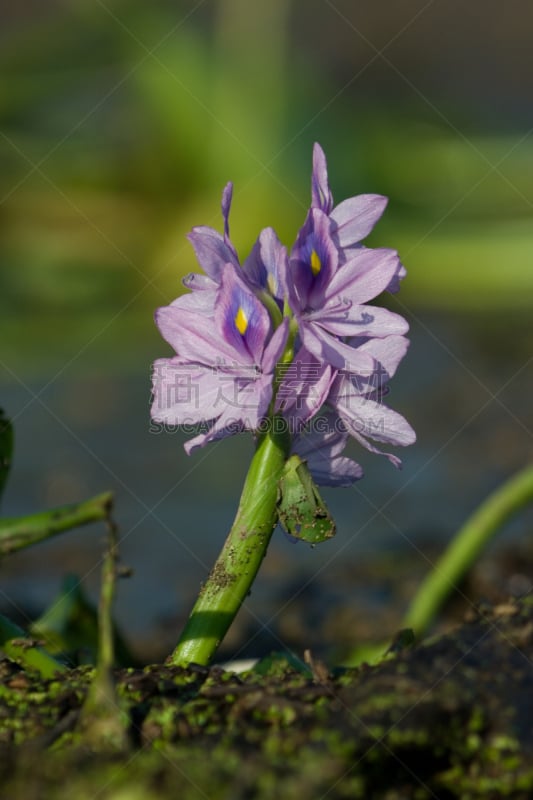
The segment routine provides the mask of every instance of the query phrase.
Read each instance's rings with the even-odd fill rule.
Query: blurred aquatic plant
[[[28,547],[76,527],[97,521],[109,521],[113,495],[109,492],[83,502],[16,518],[0,518],[0,557],[4,558],[14,552]],[[0,614],[0,647],[9,658],[28,668],[38,670],[45,677],[50,677],[64,669],[64,664],[41,646],[42,642],[25,631],[4,616]],[[72,631],[68,634],[66,628],[66,618],[77,611],[86,624],[89,615],[87,605],[82,602],[82,595],[75,591],[70,580],[58,604],[51,608],[41,621],[42,631],[38,623],[32,633],[38,636],[45,630],[49,633],[55,627],[55,643],[52,649],[59,652],[58,637],[62,637],[61,642],[72,644]],[[13,454],[13,430],[11,422],[0,408],[0,499],[7,479]],[[87,640],[90,647],[90,635]],[[83,635],[87,633],[87,625]]]

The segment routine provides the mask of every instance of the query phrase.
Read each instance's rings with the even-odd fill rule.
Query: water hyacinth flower
[[[384,212],[388,202],[386,197],[374,194],[364,194],[353,197],[341,202],[338,206],[334,207],[333,197],[329,185],[325,154],[319,144],[315,142],[313,154],[312,191],[312,208],[318,208],[330,217],[331,223],[331,234],[339,251],[339,255],[341,262],[348,260],[352,249],[362,247],[361,241],[367,237]],[[387,291],[394,292],[399,291],[400,281],[406,274],[406,269],[400,264],[399,269],[387,287]]]
[[[246,285],[231,264],[223,272],[214,310],[187,307],[184,303],[160,308],[155,317],[163,337],[176,349],[177,357],[156,360],[154,372],[152,419],[174,425],[208,422],[208,430],[185,444],[187,452],[221,437],[245,430],[255,430],[266,414],[272,397],[274,370],[284,348],[288,333],[288,319],[273,332],[268,312]],[[192,303],[196,304],[198,299],[193,296]]]
[[[401,316],[371,303],[384,291],[396,291],[405,271],[394,249],[367,247],[362,244],[383,212],[387,198],[371,194],[352,197],[335,206],[329,186],[324,152],[315,144],[313,156],[311,207],[291,249],[284,247],[271,227],[264,227],[247,257],[241,262],[230,237],[229,218],[233,188],[229,182],[222,193],[223,234],[208,226],[197,227],[188,235],[203,273],[188,274],[183,283],[191,291],[156,312],[156,323],[176,354],[156,361],[154,366],[152,418],[164,424],[201,427],[185,447],[188,452],[236,432],[251,431],[256,440],[256,450],[246,479],[237,516],[220,557],[197,602],[171,660],[173,664],[208,663],[252,583],[279,517],[285,531],[314,544],[332,537],[336,526],[315,485],[349,486],[362,477],[362,466],[343,454],[350,438],[371,452],[381,453],[376,443],[401,447],[412,443],[416,436],[404,417],[382,404],[390,381],[407,349],[407,323]],[[401,463],[395,454],[384,453],[396,467]]]
[[[156,321],[165,339],[177,350],[175,358],[158,360],[155,365],[153,419],[175,425],[203,423],[208,429],[185,445],[187,452],[223,436],[246,430],[258,430],[267,418],[272,399],[275,412],[285,416],[294,435],[324,407],[334,410],[355,439],[376,453],[367,436],[401,446],[414,440],[414,434],[403,418],[383,407],[383,413],[370,405],[377,400],[360,393],[361,379],[383,369],[380,359],[390,347],[398,354],[398,341],[408,342],[403,336],[409,327],[400,315],[368,303],[400,280],[404,270],[394,249],[368,249],[359,244],[383,213],[387,199],[377,195],[362,195],[347,199],[335,207],[329,186],[325,156],[318,144],[313,154],[312,206],[289,254],[272,228],[264,228],[242,266],[229,234],[229,216],[234,186],[229,182],[222,193],[223,234],[205,225],[194,228],[189,237],[205,275],[191,273],[183,282],[192,291],[156,313]],[[291,345],[276,370],[288,337]],[[390,455],[391,461],[399,466],[399,458]]]

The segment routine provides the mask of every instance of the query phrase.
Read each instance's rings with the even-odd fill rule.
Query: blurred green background
[[[288,246],[293,241],[309,204],[312,143],[318,140],[326,151],[335,200],[366,191],[386,194],[391,202],[369,243],[397,248],[409,272],[399,297],[389,302],[411,320],[413,345],[392,404],[408,416],[421,440],[402,479],[369,460],[368,516],[353,511],[353,496],[338,501],[345,538],[377,523],[375,510],[389,497],[400,530],[427,528],[427,512],[445,536],[489,486],[530,457],[531,315],[533,308],[533,75],[531,64],[533,9],[530,1],[384,0],[379,3],[223,0],[208,2],[113,0],[28,0],[23,4],[0,4],[0,286],[2,401],[17,427],[18,454],[5,503],[5,513],[22,513],[109,487],[117,490],[127,558],[146,571],[122,605],[126,627],[134,595],[145,598],[135,614],[147,624],[186,605],[218,546],[221,525],[231,520],[250,445],[228,443],[187,461],[175,438],[149,435],[149,376],[151,360],[168,352],[152,322],[153,308],[171,301],[181,290],[180,277],[196,268],[186,234],[194,224],[220,225],[220,193],[227,180],[235,182],[231,235],[244,258],[261,228],[272,224]],[[5,610],[41,608],[66,564],[96,586],[99,540],[80,533],[73,544],[44,546],[62,562],[47,584],[30,555],[12,557],[3,590]]]
[[[219,223],[218,204],[221,187],[231,178],[235,184],[233,235],[244,253],[262,227],[272,223],[289,245],[306,210],[312,142],[319,139],[329,157],[332,182],[337,199],[365,190],[389,195],[391,205],[372,241],[397,246],[411,271],[403,297],[425,307],[532,307],[533,167],[531,42],[533,9],[527,0],[506,7],[496,2],[386,2],[365,4],[273,0],[265,5],[241,1],[144,3],[130,0],[3,4],[0,57],[1,307],[3,315],[75,315],[145,310],[178,292],[180,277],[195,265],[184,235],[194,223]]]

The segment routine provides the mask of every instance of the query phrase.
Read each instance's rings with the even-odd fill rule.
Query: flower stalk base
[[[277,519],[278,484],[288,455],[290,442],[288,434],[281,423],[280,432],[276,432],[276,426],[260,440],[245,482],[238,511],[233,525],[218,559],[201,591],[176,648],[167,661],[176,666],[185,666],[192,662],[202,665],[208,665],[248,593],[267,550]]]

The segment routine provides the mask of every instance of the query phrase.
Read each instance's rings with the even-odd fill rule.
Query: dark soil
[[[533,598],[471,612],[469,620],[453,631],[417,647],[398,652],[377,666],[329,673],[324,665],[308,657],[306,667],[278,657],[261,662],[256,670],[238,675],[217,668],[152,666],[115,672],[117,691],[113,722],[106,731],[104,720],[96,738],[80,712],[93,674],[92,667],[73,670],[60,680],[45,682],[4,660],[0,674],[1,800],[133,800],[223,798],[235,800],[254,798],[356,798],[466,800],[507,797],[527,799],[533,797]],[[117,719],[124,722],[128,737],[114,737]]]

